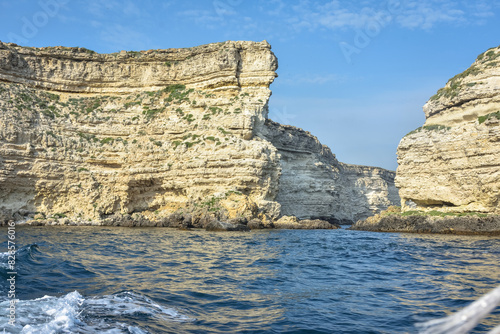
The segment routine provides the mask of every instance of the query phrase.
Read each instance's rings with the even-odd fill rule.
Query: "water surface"
[[[16,326],[7,325],[8,297],[6,254],[2,254],[2,280],[0,286],[0,329],[8,333],[394,333],[416,333],[415,323],[449,314],[465,306],[500,283],[500,239],[493,237],[401,234],[390,234],[343,230],[284,230],[218,233],[202,231],[181,231],[163,228],[43,227],[18,227],[15,232],[18,245],[16,290],[20,299],[16,311]],[[500,311],[496,312],[474,330],[482,334],[500,323]],[[7,251],[7,231],[4,227],[0,232],[3,236],[2,251]]]

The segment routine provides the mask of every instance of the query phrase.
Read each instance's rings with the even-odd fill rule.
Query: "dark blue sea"
[[[15,286],[17,297],[15,326],[7,324],[9,315],[7,251],[7,228],[0,229],[2,244],[0,333],[357,333],[417,333],[416,323],[444,316],[460,309],[500,284],[500,238],[494,237],[373,233],[347,230],[272,230],[245,232],[227,232],[185,231],[163,228],[51,227],[18,227],[16,231],[16,277]],[[499,308],[476,328],[474,333],[484,333],[500,323],[500,312]]]

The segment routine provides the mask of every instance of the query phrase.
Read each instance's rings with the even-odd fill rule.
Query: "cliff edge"
[[[156,222],[172,214],[179,225],[207,226],[210,217],[219,220],[238,220],[246,224],[253,219],[269,224],[286,214],[305,219],[321,219],[333,222],[350,222],[365,218],[398,201],[393,172],[371,167],[353,166],[338,162],[329,149],[308,132],[273,122],[267,118],[271,84],[276,76],[277,60],[267,42],[237,42],[230,41],[189,48],[101,54],[82,48],[53,47],[32,48],[0,43],[0,208],[3,219],[34,217],[42,219],[64,217],[72,220],[102,222],[116,220],[117,215],[129,215]]]

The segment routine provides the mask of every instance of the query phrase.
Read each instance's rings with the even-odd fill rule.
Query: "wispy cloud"
[[[105,26],[101,32],[101,39],[109,44],[108,45],[117,50],[139,50],[147,48],[149,41],[149,37],[130,28],[123,26],[119,24]]]
[[[489,18],[491,18],[496,15],[494,14],[495,8],[500,8],[500,1],[496,0],[495,1],[481,0],[477,0],[473,2],[467,2],[465,5],[468,12],[469,10],[472,14],[472,16],[476,18],[476,24],[485,24]]]
[[[269,0],[264,3],[260,3],[259,5],[259,9],[261,12],[265,12],[268,14],[266,15],[275,16],[280,16],[285,10],[287,6],[282,0]]]
[[[304,29],[311,30],[315,30],[319,28],[335,29],[344,28],[357,28],[361,27],[374,18],[380,15],[375,9],[367,7],[359,8],[349,8],[343,5],[338,1],[332,1],[326,4],[311,3],[306,1],[302,1],[291,7],[292,11],[291,17],[289,17],[288,22],[293,25],[296,30],[300,30]]]
[[[123,13],[127,16],[139,16],[143,15],[142,12],[143,11],[132,2],[130,1],[128,1],[124,3],[122,9]]]
[[[86,7],[89,13],[95,16],[100,17],[105,17],[108,10],[113,10],[119,6],[119,2],[115,0],[104,1],[102,0],[89,0],[87,1],[87,5]]]
[[[183,18],[202,26],[208,29],[214,29],[223,22],[223,18],[214,11],[210,10],[200,9],[191,9],[189,10],[182,11],[177,14],[179,17]]]
[[[399,13],[396,13],[396,21],[401,27],[413,29],[421,29],[428,30],[441,23],[448,23],[463,24],[472,23],[466,12],[458,7],[455,2],[445,1],[438,2],[436,1],[426,1],[422,2],[410,1],[403,5]]]
[[[297,0],[293,1],[275,0],[261,0],[243,5],[230,5],[234,2],[220,0],[202,8],[193,8],[178,13],[179,17],[187,19],[196,24],[208,29],[215,29],[221,27],[229,27],[231,32],[238,32],[251,37],[257,35],[264,35],[270,38],[277,38],[286,39],[303,32],[315,33],[320,32],[331,32],[336,33],[345,31],[349,29],[362,29],[375,22],[382,22],[384,26],[390,24],[401,28],[413,30],[431,30],[441,25],[454,25],[461,26],[481,24],[495,16],[495,7],[499,7],[499,1],[477,0],[473,2],[464,0],[459,1],[451,0],[388,0],[384,1],[374,0],[355,1],[335,0],[326,1],[312,0]],[[252,14],[245,12],[250,10]]]
[[[84,8],[86,8],[88,12],[98,18],[107,18],[115,16],[138,17],[142,17],[149,14],[145,11],[136,5],[133,1],[129,0],[124,1],[110,0],[87,0]]]
[[[340,83],[346,80],[338,75],[334,74],[305,74],[303,75],[295,75],[291,77],[286,77],[280,78],[280,83],[283,84],[295,86],[295,85],[312,84],[320,85],[322,84],[335,82],[336,83]]]
[[[211,6],[207,6],[202,9],[190,9],[178,12],[176,16],[202,26],[208,29],[212,29],[229,26],[235,26],[242,24],[242,20],[246,20],[244,24],[249,24],[248,17],[242,17],[238,10],[241,6],[242,1],[238,0],[237,1],[231,0],[232,1],[224,0],[215,0],[211,2]]]
[[[326,28],[330,30],[349,28],[361,28],[374,21],[392,21],[404,28],[429,30],[441,23],[468,24],[477,24],[477,17],[490,17],[494,15],[490,5],[482,0],[472,6],[466,2],[462,2],[447,0],[426,0],[416,1],[410,0],[398,2],[392,1],[364,1],[362,6],[353,4],[348,4],[335,0],[325,4],[306,1],[302,1],[291,7],[294,15],[289,16],[289,22],[298,30],[306,29],[313,30],[320,28]]]
[[[148,1],[143,2],[144,6],[138,5],[136,1],[128,0],[121,1],[115,0],[85,0],[85,3],[81,3],[81,9],[87,11],[90,17],[86,19],[85,24],[90,26],[96,30],[96,34],[108,49],[119,50],[134,50],[147,49],[150,39],[147,34],[140,32],[142,22],[147,22],[151,15],[147,9]],[[74,15],[74,19],[82,23],[82,19],[78,16]],[[123,24],[124,20],[131,24]]]

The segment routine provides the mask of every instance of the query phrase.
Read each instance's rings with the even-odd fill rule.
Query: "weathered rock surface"
[[[243,219],[245,227],[255,228],[268,227],[282,215],[293,215],[303,219],[321,218],[330,222],[350,222],[370,216],[398,200],[393,181],[394,173],[377,168],[347,165],[338,162],[330,150],[309,133],[297,128],[280,125],[267,119],[270,85],[276,76],[277,60],[267,42],[225,42],[191,48],[98,54],[82,48],[28,48],[0,42],[0,209],[3,221],[33,218],[36,212],[42,220],[63,216],[82,223],[127,226],[167,226],[183,228],[215,226],[223,227],[232,219]]]
[[[493,48],[480,55],[470,68],[453,78],[428,101],[424,108],[426,119],[425,125],[404,137],[398,146],[398,165],[396,182],[402,202],[403,209],[408,210],[410,204],[415,204],[413,208],[425,210],[439,210],[449,212],[463,212],[474,211],[500,214],[500,48]]]
[[[327,221],[317,219],[311,220],[307,219],[301,220],[294,216],[283,216],[278,220],[273,223],[273,227],[279,229],[337,229],[341,227],[331,223]]]
[[[400,214],[392,214],[386,215],[383,213],[365,220],[361,220],[352,225],[349,229],[354,230],[381,232],[425,233],[449,234],[468,235],[500,235],[500,215],[492,215],[484,217],[471,215],[463,216],[453,216],[437,217],[426,215],[412,215],[404,216]]]
[[[328,221],[335,224],[350,223],[366,218],[385,209],[389,206],[399,202],[399,196],[393,182],[396,173],[381,168],[353,165],[339,162],[328,147],[320,143],[316,137],[301,129],[267,120],[261,134],[276,147],[279,154],[281,169],[280,183],[276,199],[281,204],[281,211],[283,215],[295,216],[301,219],[319,219]]]
[[[210,223],[206,226],[206,230],[209,231],[248,231],[251,229],[244,224],[230,222],[216,221],[215,221]]]

